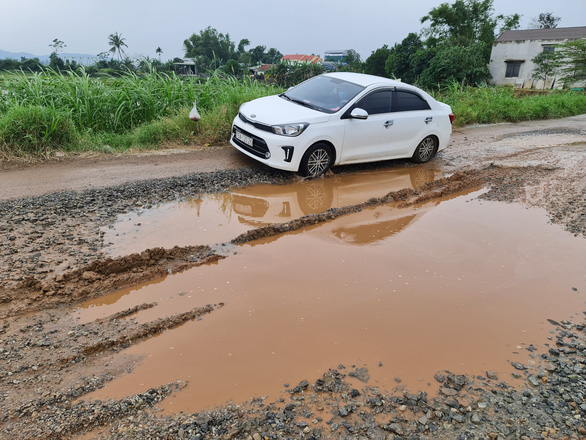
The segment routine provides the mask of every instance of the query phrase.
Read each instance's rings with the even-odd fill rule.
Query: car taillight
[[[449,116],[450,122],[452,125],[455,119],[455,115],[453,114],[450,114]]]

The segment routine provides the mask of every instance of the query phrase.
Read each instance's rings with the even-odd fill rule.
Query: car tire
[[[421,141],[417,147],[412,157],[412,161],[416,163],[423,163],[427,162],[432,159],[435,155],[438,149],[438,140],[433,136],[428,136]]]
[[[301,161],[299,169],[299,173],[304,176],[314,178],[319,177],[326,173],[331,167],[333,160],[333,155],[331,147],[324,143],[317,143],[309,148],[304,155]]]

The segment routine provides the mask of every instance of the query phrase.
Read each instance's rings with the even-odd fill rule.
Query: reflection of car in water
[[[409,168],[380,170],[375,172],[356,173],[317,180],[301,181],[285,185],[257,185],[232,192],[233,208],[234,212],[238,214],[240,222],[257,227],[274,223],[281,223],[310,214],[320,213],[331,208],[347,206],[364,202],[373,197],[381,197],[393,191],[409,188],[414,189],[418,188],[429,182],[441,177],[441,172],[437,170],[413,167]]]

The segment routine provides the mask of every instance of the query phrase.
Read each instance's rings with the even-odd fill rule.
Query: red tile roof
[[[294,55],[286,55],[281,58],[281,61],[288,60],[293,61],[304,62],[314,64],[318,63],[322,59],[320,57],[315,55],[296,54]]]

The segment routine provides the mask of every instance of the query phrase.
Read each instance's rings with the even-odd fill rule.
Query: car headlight
[[[272,126],[273,132],[276,134],[285,136],[294,137],[299,135],[308,127],[309,123],[294,123],[290,124],[276,125]]]

